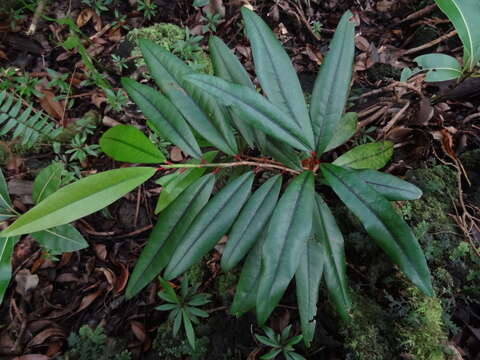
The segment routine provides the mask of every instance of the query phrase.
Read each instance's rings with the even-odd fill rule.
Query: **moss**
[[[367,74],[369,78],[372,82],[376,82],[380,80],[385,80],[385,78],[396,79],[400,78],[401,70],[394,67],[388,64],[381,63],[377,63],[367,70]]]
[[[388,318],[388,314],[377,303],[358,293],[354,293],[352,296],[353,307],[352,312],[352,319],[350,323],[346,324],[341,332],[345,339],[345,347],[347,351],[347,359],[352,360],[378,360],[393,359],[393,354],[388,339],[388,333],[389,331],[388,324],[385,320]]]
[[[189,51],[176,51],[179,46],[177,45],[186,39],[186,33],[184,29],[174,24],[168,23],[158,23],[149,27],[134,29],[127,34],[128,41],[135,44],[135,46],[131,52],[131,56],[136,56],[140,57],[135,60],[136,67],[142,67],[146,65],[144,60],[141,56],[141,52],[137,44],[138,39],[146,38],[158,44],[168,51],[173,53],[185,61],[195,70],[209,74],[213,74],[213,66],[209,56],[197,45],[193,44],[193,47],[189,47]]]
[[[424,295],[415,287],[409,287],[406,292],[409,294],[408,303],[411,309],[409,314],[396,324],[397,329],[404,352],[413,355],[415,359],[422,360],[445,360],[445,344],[447,340],[447,335],[445,331],[442,318],[443,314],[442,306],[440,300],[435,297],[428,297]]]
[[[168,321],[159,327],[157,331],[157,335],[153,343],[153,349],[155,352],[155,357],[162,360],[168,360],[183,359],[186,357],[192,360],[198,360],[207,358],[206,355],[208,351],[208,345],[209,341],[207,337],[203,336],[198,336],[196,340],[196,346],[194,350],[187,341],[179,336],[177,337],[173,337],[172,332],[172,326]]]
[[[238,281],[238,277],[236,273],[232,272],[228,272],[220,275],[216,279],[216,295],[220,298],[223,305],[229,305],[232,303],[234,294],[234,289]]]

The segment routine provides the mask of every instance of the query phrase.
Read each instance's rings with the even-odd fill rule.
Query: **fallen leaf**
[[[51,357],[41,354],[27,354],[29,355],[24,355],[13,358],[13,360],[49,360],[50,358]]]
[[[96,291],[96,292],[89,294],[84,297],[83,298],[78,309],[74,312],[77,313],[85,309],[91,305],[97,298],[102,292],[102,290],[101,288]]]
[[[107,257],[107,252],[106,245],[102,244],[96,244],[94,248],[97,256],[100,260],[105,261]]]
[[[84,8],[80,13],[77,18],[76,23],[79,28],[83,27],[85,25],[92,19],[95,14],[95,12],[90,8]]]
[[[34,336],[34,338],[28,343],[27,347],[32,347],[44,344],[46,340],[52,337],[65,339],[66,335],[64,330],[59,328],[50,328],[45,330]]]
[[[124,290],[129,278],[129,272],[127,267],[122,263],[117,263],[120,268],[120,273],[117,277],[117,281],[116,286],[114,292],[118,294],[119,293]]]
[[[176,162],[180,162],[184,160],[184,158],[182,152],[180,148],[176,146],[173,146],[170,151],[170,160]]]
[[[31,274],[30,270],[26,269],[22,269],[15,275],[16,287],[16,292],[26,299],[29,299],[31,296],[31,292],[37,287],[39,283],[39,279],[38,275]]]
[[[43,95],[40,99],[40,103],[43,109],[51,116],[59,120],[63,118],[64,114],[64,107],[61,102],[55,99],[55,94],[48,90],[42,89],[40,90]]]
[[[131,328],[132,330],[137,339],[142,343],[145,342],[146,338],[146,334],[144,325],[137,321],[133,320],[130,322]]]

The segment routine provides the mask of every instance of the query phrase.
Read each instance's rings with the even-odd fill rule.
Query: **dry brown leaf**
[[[80,28],[87,24],[93,17],[95,15],[96,15],[94,11],[90,8],[86,8],[82,10],[78,16],[76,21],[76,25]]]
[[[136,338],[142,343],[144,343],[146,339],[146,334],[144,325],[137,321],[133,320],[130,322],[131,328]]]
[[[31,274],[30,270],[26,269],[22,269],[15,275],[16,287],[16,292],[26,299],[29,299],[31,296],[31,292],[37,287],[39,283],[39,279],[38,275]]]
[[[91,305],[97,298],[102,292],[102,289],[98,289],[96,292],[89,294],[83,297],[79,307],[75,312],[76,313],[77,313],[85,309]]]
[[[127,267],[122,263],[117,263],[121,270],[119,276],[117,276],[117,283],[114,292],[118,294],[119,293],[124,290],[128,281],[129,277],[129,272]]]
[[[107,252],[106,245],[102,244],[96,244],[94,248],[97,256],[100,260],[105,261],[107,257]]]
[[[94,270],[97,272],[99,272],[103,274],[107,280],[108,285],[107,289],[108,291],[112,291],[115,287],[116,283],[116,276],[113,272],[113,271],[105,267],[100,267]]]
[[[43,95],[44,96],[40,99],[40,103],[43,109],[51,116],[59,120],[63,118],[64,110],[64,106],[59,101],[55,99],[55,94],[49,90],[41,89],[40,90]]]
[[[180,148],[176,146],[173,146],[170,151],[170,160],[176,162],[180,162],[184,160],[184,158],[182,152]]]
[[[57,328],[49,328],[47,329],[42,331],[38,334],[28,343],[27,347],[31,347],[40,345],[44,344],[46,340],[52,337],[65,339],[66,335],[63,329]]]
[[[13,358],[13,360],[49,360],[50,358],[51,357],[41,354],[27,354],[29,355],[24,355]]]

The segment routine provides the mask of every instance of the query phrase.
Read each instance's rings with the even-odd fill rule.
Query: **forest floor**
[[[314,81],[342,12],[351,9],[357,22],[354,73],[348,109],[359,114],[358,132],[342,149],[380,139],[395,142],[395,154],[385,171],[416,183],[426,194],[420,201],[398,204],[399,210],[414,229],[427,256],[437,295],[434,299],[426,298],[406,282],[370,241],[359,224],[340,206],[336,208],[345,236],[349,279],[354,297],[354,324],[343,324],[333,310],[324,291],[321,295],[315,340],[311,348],[298,350],[308,359],[451,359],[480,360],[480,181],[480,81],[473,77],[457,85],[454,81],[427,84],[422,73],[405,82],[399,82],[402,69],[412,67],[415,56],[438,51],[462,58],[462,47],[451,24],[430,0],[261,0],[211,1],[209,7],[194,7],[191,0],[74,0],[46,1],[43,9],[38,10],[38,1],[24,0],[0,4],[0,89],[14,92],[38,110],[43,110],[57,126],[73,129],[70,137],[57,146],[44,144],[28,149],[4,135],[0,142],[0,158],[16,208],[23,211],[32,205],[31,193],[34,176],[53,160],[62,161],[73,178],[120,166],[100,153],[97,143],[102,133],[116,124],[132,124],[144,129],[146,122],[122,90],[120,77],[140,78],[144,70],[135,49],[136,30],[163,23],[179,25],[181,31],[166,26],[148,29],[180,57],[203,70],[208,66],[207,42],[210,34],[223,38],[255,80],[251,51],[241,25],[240,6],[249,5],[268,22],[290,55],[305,92],[311,93]],[[101,213],[76,222],[76,227],[85,235],[91,247],[51,258],[29,237],[24,237],[16,246],[13,258],[13,279],[0,308],[0,359],[30,360],[88,358],[87,353],[101,359],[113,359],[126,348],[134,359],[255,359],[265,352],[253,335],[259,332],[252,314],[236,319],[228,313],[239,273],[225,274],[220,271],[218,253],[214,250],[190,274],[204,292],[213,294],[209,318],[198,332],[202,346],[193,353],[186,343],[169,337],[165,313],[153,310],[160,302],[156,281],[129,301],[123,295],[128,278],[155,220],[153,210],[160,187],[154,183],[130,194]],[[276,330],[291,322],[298,331],[298,316],[295,311],[294,291],[289,291],[269,323]],[[71,337],[84,325],[103,327],[107,339],[78,346]],[[187,157],[169,143],[163,145],[172,162],[181,162]],[[77,354],[67,352],[76,346]]]

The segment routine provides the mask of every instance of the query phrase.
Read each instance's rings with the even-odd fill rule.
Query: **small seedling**
[[[256,339],[261,343],[267,346],[272,348],[268,353],[260,357],[260,359],[275,359],[281,352],[286,360],[305,360],[304,357],[295,352],[294,345],[298,344],[302,339],[304,335],[298,335],[290,338],[291,325],[290,325],[284,328],[280,334],[276,334],[272,329],[268,327],[264,327],[263,330],[266,336],[255,334]]]

